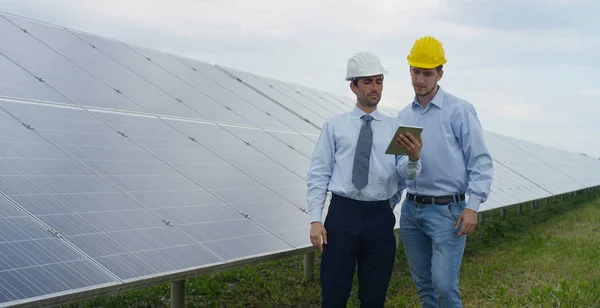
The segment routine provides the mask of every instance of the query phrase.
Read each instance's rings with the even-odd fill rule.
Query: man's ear
[[[351,81],[349,85],[350,85],[350,88],[354,94],[357,94],[357,90],[358,90],[354,83]]]
[[[442,79],[444,71],[442,70],[444,69],[440,70],[438,73],[438,77],[437,80],[438,82]]]

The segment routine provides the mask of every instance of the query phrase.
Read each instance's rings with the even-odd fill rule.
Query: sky
[[[0,11],[6,12],[102,36],[304,85],[352,97],[348,84],[344,79],[348,59],[358,51],[369,51],[378,55],[387,71],[381,104],[400,109],[411,102],[413,95],[406,58],[415,40],[424,35],[434,36],[443,43],[448,61],[440,85],[448,92],[465,99],[474,105],[485,130],[600,158],[600,22],[595,12],[600,11],[600,1],[574,0],[384,0],[377,1],[327,0],[282,1],[278,0],[149,0],[145,1],[131,0],[0,0]]]

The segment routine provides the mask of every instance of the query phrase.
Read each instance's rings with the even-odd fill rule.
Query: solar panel
[[[107,85],[31,36],[28,30],[20,28],[8,21],[6,15],[2,15],[0,19],[0,40],[12,43],[0,45],[0,53],[31,74],[34,81],[38,77],[40,82],[58,91],[72,102],[85,105],[106,108],[124,109],[134,111],[143,111],[143,109],[126,98]],[[11,92],[18,98],[30,99],[35,100],[40,98],[36,91]],[[42,100],[48,101],[55,99],[55,95],[51,95]],[[66,102],[62,99],[58,98],[55,102]],[[23,75],[17,72],[16,76]]]
[[[347,111],[347,108],[343,108],[340,104],[334,104],[330,102],[323,97],[318,95],[309,89],[299,85],[293,83],[287,82],[280,82],[285,90],[289,92],[290,90],[295,92],[301,96],[307,98],[303,101],[310,101],[307,106],[312,106],[317,105],[328,111],[333,115],[342,113]],[[261,77],[267,82],[271,82],[276,80],[273,79],[267,79],[266,77]],[[318,112],[320,110],[314,110]]]
[[[572,176],[575,178],[586,187],[592,187],[600,185],[600,160],[588,156],[584,154],[575,153],[571,153],[561,150],[565,156],[565,160],[572,163],[572,165],[565,168],[562,166],[558,166],[559,169],[564,172],[572,172]]]
[[[0,109],[0,184],[0,256],[0,305],[9,302],[16,304],[45,298],[54,294],[71,294],[94,288],[98,289],[119,284],[116,279],[80,252],[65,239],[55,236],[55,230],[34,217],[24,208],[10,201],[4,197],[19,197],[27,194],[32,199],[37,199],[39,208],[47,191],[51,189],[41,177],[43,173],[47,177],[50,170],[57,168],[68,168],[70,163],[61,160],[62,154]]]
[[[221,82],[225,77],[230,83],[225,86],[210,79],[199,72],[197,68],[193,69],[177,58],[169,54],[160,52],[145,48],[130,45],[129,48],[131,48],[168,72],[166,75],[171,74],[180,81],[172,80],[168,81],[169,84],[179,82],[189,84],[199,95],[208,97],[206,99],[213,100],[221,105],[216,107],[204,104],[201,106],[203,112],[214,112],[214,109],[224,111],[231,110],[230,113],[235,113],[244,117],[245,121],[221,121],[239,124],[251,124],[265,128],[283,130],[297,129],[315,132],[316,128],[309,125],[297,118],[293,117],[286,113],[287,119],[292,121],[290,126],[280,118],[274,117],[269,110],[274,107],[282,109],[271,102],[264,102],[265,98],[257,97],[256,93],[252,96],[248,97],[240,96],[234,92],[230,91],[228,86],[235,83],[231,78],[212,67],[213,75],[216,73],[222,75]],[[173,93],[179,93],[178,89],[173,89]],[[245,95],[249,92],[243,92],[239,95]],[[263,110],[257,108],[263,104]],[[215,120],[220,120],[216,117],[210,117]],[[204,66],[209,64],[195,65],[198,66]],[[196,93],[193,100],[197,100]],[[251,104],[255,101],[256,105]]]
[[[356,102],[349,98],[350,97],[335,94],[331,93],[328,93],[326,94],[332,97],[336,100],[339,101],[344,104],[350,108],[350,110],[355,106]]]
[[[170,205],[157,204],[152,207],[163,207],[161,215],[165,217],[175,209],[185,221],[170,219],[198,240],[218,241],[222,235],[232,245],[244,246],[242,241],[252,244],[248,249],[233,249],[236,254],[235,258],[250,256],[256,253],[273,252],[290,248],[266,231],[242,218],[245,213],[253,218],[260,217],[262,212],[274,219],[281,215],[297,214],[307,215],[285,198],[290,194],[280,188],[284,185],[291,185],[295,179],[297,189],[304,189],[300,178],[285,169],[260,152],[253,149],[228,131],[215,124],[171,119],[160,120],[154,117],[132,116],[112,113],[95,112],[97,116],[117,130],[126,133],[129,139],[146,149],[171,166],[197,186],[193,190],[209,192],[213,197],[209,198],[192,194],[176,194],[189,197],[179,202],[170,201]],[[153,195],[160,193],[160,187],[153,187],[149,189],[133,192],[141,198],[148,198],[147,203],[157,200],[175,199],[170,195],[160,199]],[[207,228],[223,228],[216,225],[228,225],[232,228],[221,234],[212,234]],[[279,182],[268,183],[274,174],[278,176]],[[175,183],[172,188],[186,187],[181,183]],[[205,244],[212,249],[218,249],[210,245],[224,245],[217,243]],[[209,213],[219,211],[219,216]],[[161,185],[169,185],[169,180]],[[225,248],[231,251],[234,246]],[[303,227],[308,232],[308,225]],[[205,200],[205,204],[199,203]]]
[[[145,79],[126,67],[121,65],[103,53],[107,45],[123,53],[130,63],[136,60],[147,65],[147,60],[137,54],[126,54],[127,50],[133,52],[124,45],[106,40],[90,40],[93,47],[67,30],[57,27],[47,26],[40,23],[19,18],[7,17],[10,21],[27,30],[30,35],[38,39],[102,81],[112,88],[120,91],[124,96],[153,113],[205,119],[205,116],[178,102],[176,98],[160,88],[169,83],[152,84],[153,79]],[[180,93],[184,99],[196,94],[181,89]],[[134,108],[121,107],[115,108],[139,112],[139,107],[135,106]],[[227,109],[209,108],[208,110],[222,110],[225,114]],[[163,78],[167,78],[168,74],[163,74]],[[234,120],[242,121],[239,117]],[[123,49],[118,49],[121,45]]]
[[[4,97],[13,98],[26,98],[33,100],[43,101],[44,100],[67,104],[71,103],[69,100],[45,84],[39,81],[32,75],[25,71],[14,63],[0,54],[0,95]]]
[[[2,185],[2,192],[40,220],[54,229],[88,255],[123,280],[215,263],[222,261],[209,250],[199,245],[183,233],[165,224],[160,217],[128,196],[106,179],[133,185],[137,183],[148,185],[157,182],[140,174],[160,168],[163,173],[168,174],[168,168],[159,162],[154,162],[140,149],[115,133],[80,109],[63,107],[49,107],[36,104],[17,103],[2,101],[2,107],[49,140],[57,144],[65,151],[73,155],[76,159],[57,149],[26,130],[18,136],[27,142],[20,145],[15,156],[21,158],[12,160],[9,165],[13,171],[23,177],[12,176],[6,185]],[[167,179],[175,185],[185,184],[173,175]],[[27,153],[35,153],[36,157],[28,158]],[[103,173],[106,177],[99,176],[96,172]]]
[[[249,187],[247,192],[237,192],[225,189],[222,193],[222,197],[234,203],[268,202],[273,211],[277,211],[276,207],[285,207],[289,201],[297,207],[296,211],[306,208],[305,197],[305,183],[300,174],[294,174],[295,164],[292,160],[286,160],[286,154],[291,158],[309,160],[296,152],[283,146],[280,142],[270,138],[258,130],[254,130],[253,134],[267,138],[267,143],[250,141],[244,133],[244,129],[232,127],[212,125],[189,121],[167,120],[169,124],[193,138],[201,145],[225,160],[240,172],[237,177],[254,183],[261,183],[263,187],[255,186]],[[275,146],[275,150],[281,150],[284,154],[277,162],[270,157],[280,157],[278,153],[268,148],[268,142]],[[222,182],[224,187],[235,187],[227,180]],[[214,176],[210,175],[205,181],[214,181]],[[217,172],[221,172],[225,168],[220,168]]]
[[[61,292],[74,293],[93,288],[99,289],[105,287],[117,285],[117,281],[64,240],[53,236],[49,229],[0,195],[0,256],[0,305],[9,302],[16,304],[33,299],[38,299]],[[17,137],[21,135],[15,130],[23,130],[16,121],[9,120],[2,111],[0,127],[8,136]],[[4,151],[9,143],[20,143],[22,139],[11,140],[3,137],[0,142],[2,156],[0,161],[3,167],[7,167],[12,159],[23,159],[23,157],[10,157],[8,152]],[[7,168],[2,168],[3,177],[13,176]]]
[[[308,108],[301,103],[297,101],[298,95],[290,97],[277,90],[274,85],[267,84],[254,75],[252,74],[235,69],[228,68],[221,66],[216,66],[223,70],[241,81],[248,86],[282,105],[292,112],[320,128],[324,124],[326,119],[332,113],[325,111],[324,114],[316,114],[315,111]]]
[[[272,78],[254,74],[255,77],[260,80],[265,84],[297,102],[301,105],[326,119],[342,112],[338,110],[332,111],[325,105],[321,103],[315,102],[306,97],[300,93],[294,90],[290,87],[288,83]]]
[[[308,90],[314,93],[319,97],[327,101],[332,105],[336,106],[344,112],[346,112],[353,109],[351,108],[353,108],[355,104],[351,102],[337,98],[331,93],[310,87],[303,86],[303,88]]]
[[[520,140],[507,136],[502,137],[518,147],[536,154],[536,158],[546,163],[567,176],[576,182],[568,189],[578,189],[593,186],[600,184],[600,161],[577,153],[572,153],[552,147],[541,145]]]
[[[317,137],[318,139],[318,134],[301,134],[282,131],[270,131],[270,134],[279,140],[300,153],[309,159],[309,161],[312,156],[312,154]],[[302,177],[306,176],[305,172],[303,172],[307,170],[303,170]]]
[[[174,55],[170,55],[191,70],[183,70],[180,72],[178,68],[171,68],[171,66],[159,61],[156,62],[173,72],[177,71],[180,76],[204,91],[215,91],[222,92],[220,89],[224,91],[223,96],[229,96],[234,95],[234,97],[227,98],[227,101],[233,101],[237,97],[247,102],[262,112],[285,124],[288,128],[301,133],[318,133],[321,129],[307,122],[302,119],[302,118],[291,113],[280,105],[263,95],[244,85],[213,65],[195,60]],[[241,111],[248,119],[254,119],[256,116],[252,113]],[[263,126],[269,128],[280,129],[278,125]],[[136,48],[145,54],[148,52],[141,48]],[[240,109],[245,110],[244,104],[240,104]],[[173,66],[179,66],[179,64],[173,64]]]
[[[566,156],[558,149],[547,147],[541,145],[520,140],[505,136],[500,136],[506,143],[510,144],[515,148],[524,151],[530,155],[518,158],[523,161],[532,163],[526,165],[523,169],[535,165],[537,170],[531,176],[537,182],[554,194],[561,194],[578,190],[584,188],[577,177],[573,175],[573,170],[569,167],[573,165],[573,162],[568,160]],[[568,168],[561,167],[566,165]]]

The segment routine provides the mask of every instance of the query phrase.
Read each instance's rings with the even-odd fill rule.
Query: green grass
[[[461,274],[461,290],[465,307],[600,307],[600,199],[593,199],[589,196],[580,196],[548,206],[543,205],[532,211],[526,205],[522,214],[518,215],[515,208],[508,209],[506,218],[502,219],[496,212],[487,214],[485,220],[468,239]],[[319,255],[315,262],[315,281],[303,282],[303,255],[298,255],[284,259],[244,268],[226,271],[188,280],[186,284],[186,302],[189,307],[320,307],[319,268]],[[168,307],[170,290],[168,284],[77,304],[71,307]],[[404,252],[401,245],[398,249],[395,269],[389,289],[386,307],[419,307],[418,298],[408,272]],[[359,307],[356,279],[348,307]]]

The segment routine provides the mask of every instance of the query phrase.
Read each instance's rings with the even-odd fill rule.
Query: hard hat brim
[[[430,69],[435,68],[441,65],[446,64],[446,61],[441,62],[438,64],[424,63],[418,62],[408,61],[409,65],[413,67],[426,69]]]
[[[372,76],[384,75],[388,73],[385,69],[384,71],[383,71],[379,73],[371,74],[367,75],[353,76],[348,76],[344,79],[347,81],[350,81],[357,78],[374,77]]]

